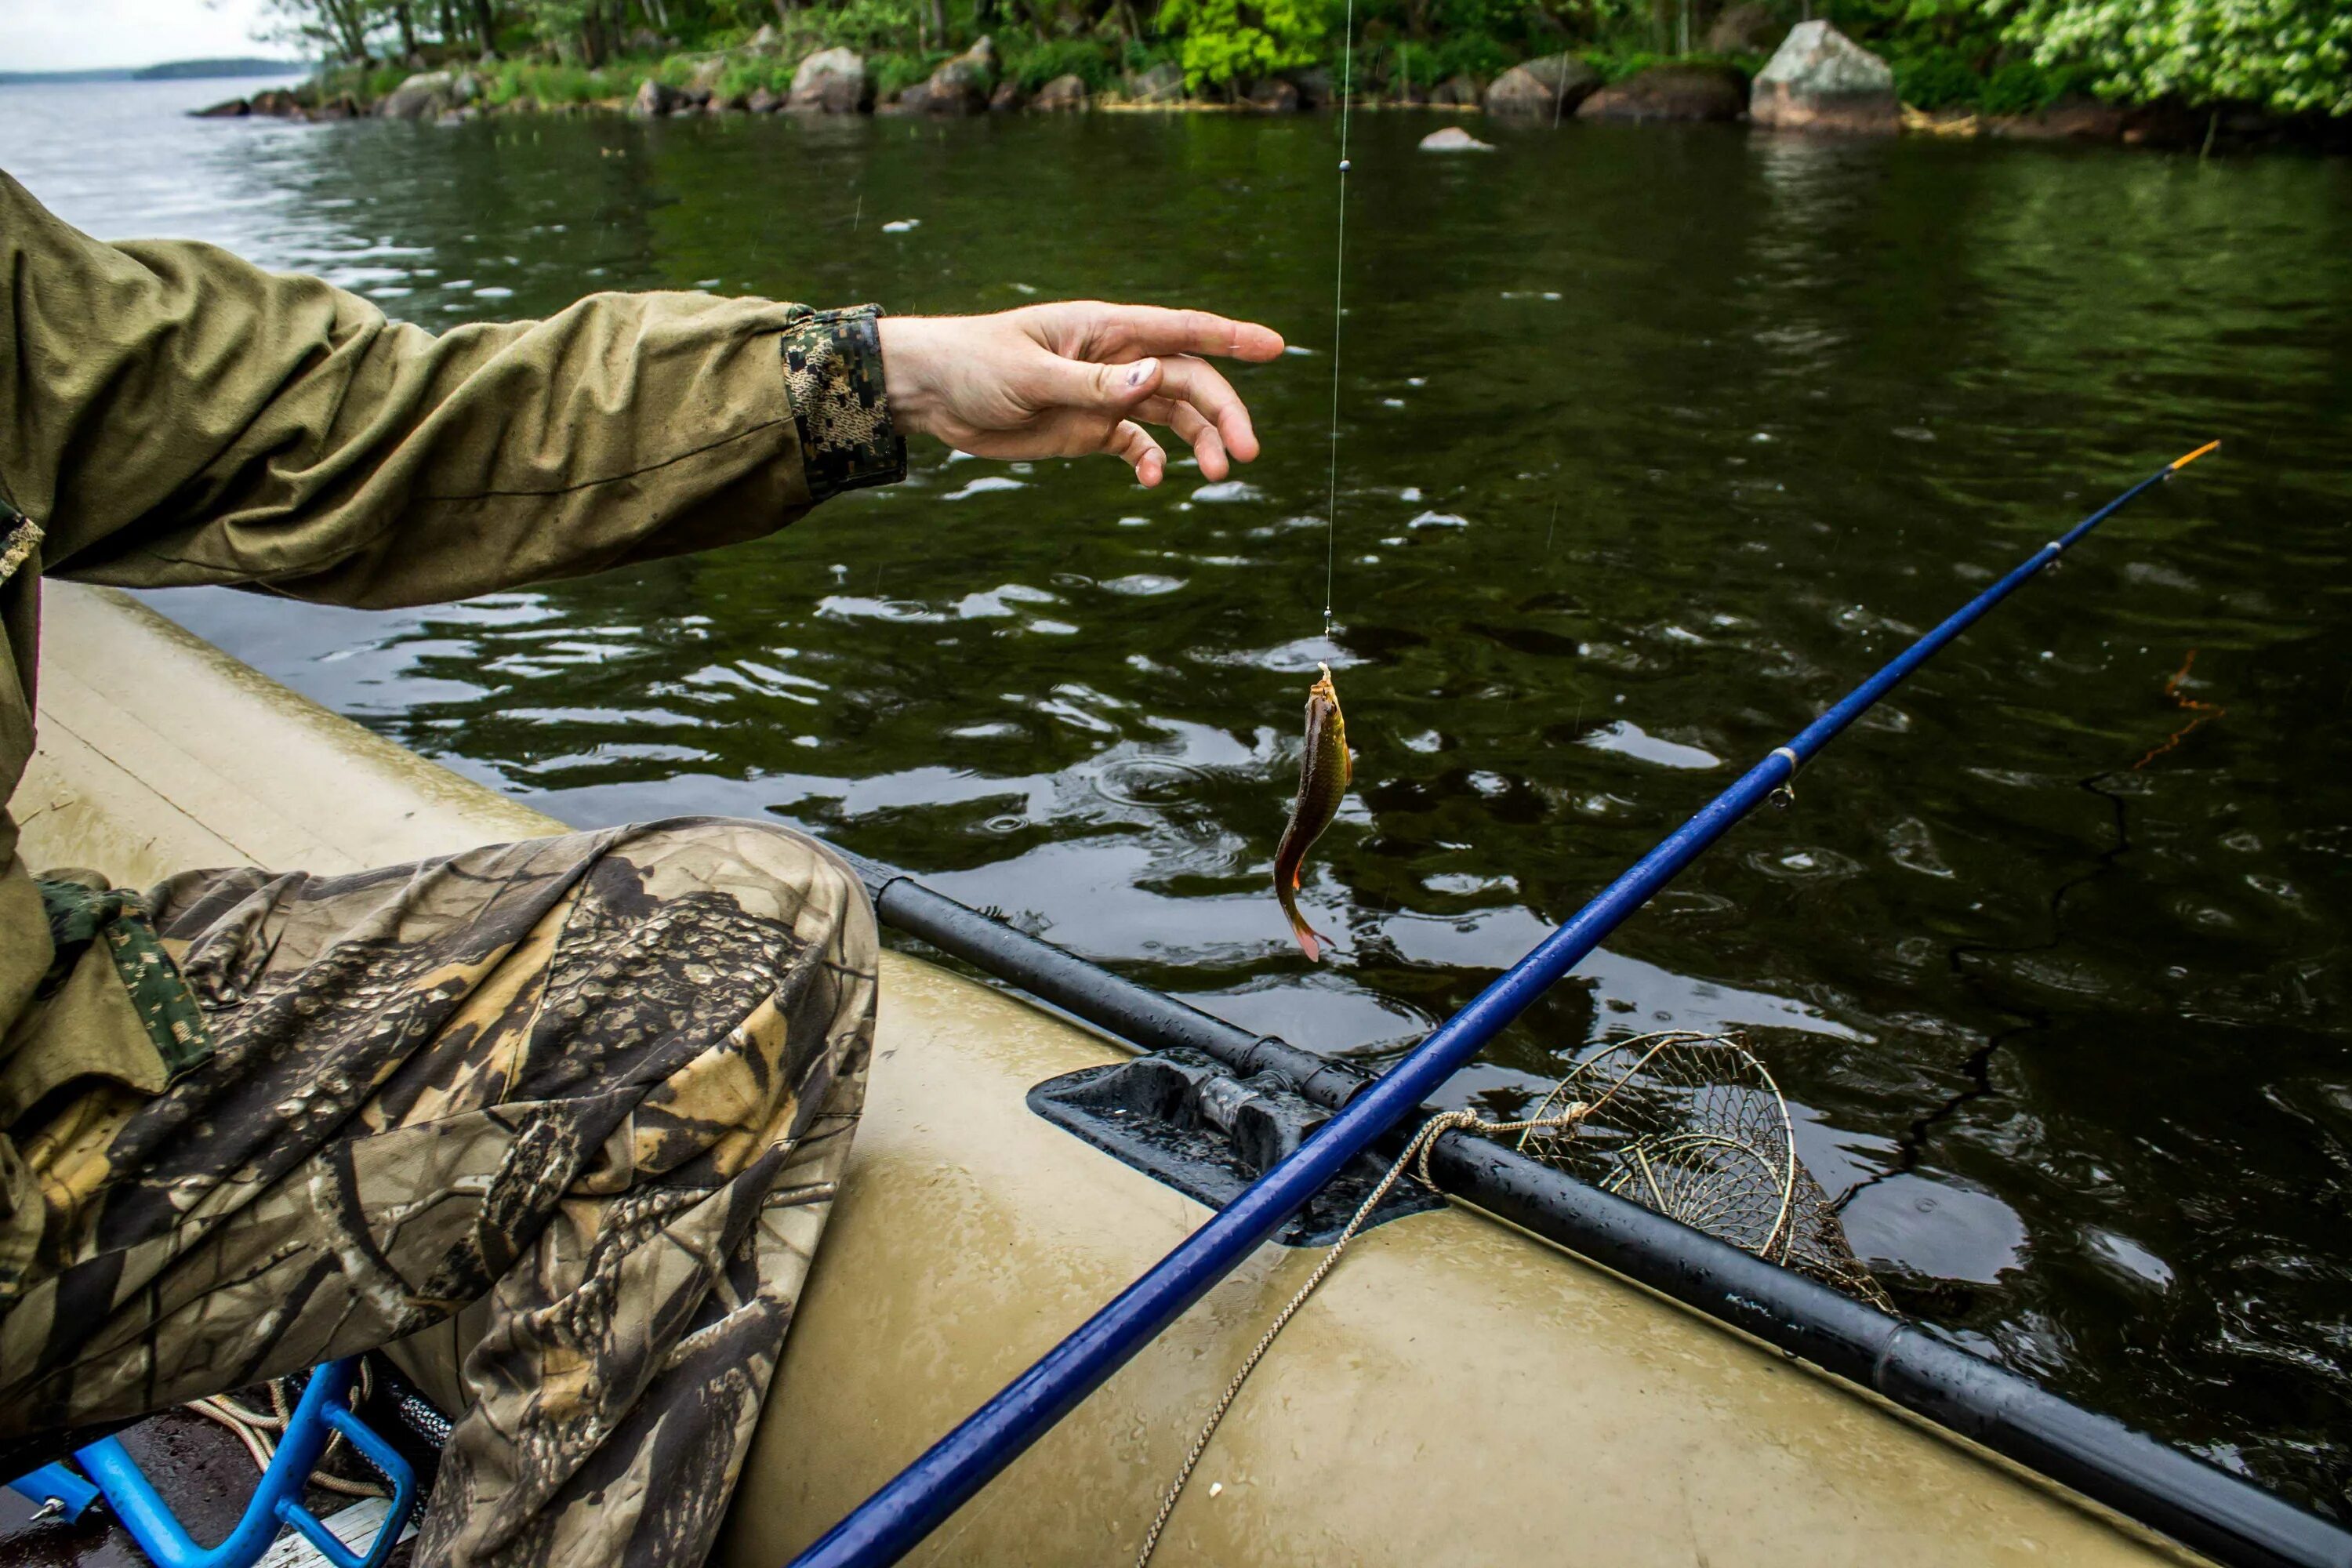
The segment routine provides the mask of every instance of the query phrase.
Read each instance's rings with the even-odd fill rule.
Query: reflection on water
[[[0,89],[0,157],[69,215],[104,232],[191,232],[346,283],[425,325],[551,310],[593,288],[695,287],[911,310],[989,308],[1069,293],[1207,302],[1277,323],[1303,352],[1243,375],[1269,456],[1229,483],[1133,490],[1108,464],[1011,466],[920,451],[907,486],[846,499],[769,542],[440,610],[370,616],[205,591],[160,596],[170,614],[372,726],[583,825],[691,811],[774,814],[930,875],[944,889],[1255,1027],[1383,1060],[1465,999],[1745,764],[2093,501],[2213,434],[2231,444],[1978,630],[1806,772],[1796,807],[1745,825],[1459,1080],[1455,1097],[1518,1110],[1596,1034],[1664,1026],[1748,1027],[1798,1103],[1805,1152],[1901,1297],[1967,1343],[2323,1507],[2341,1508],[2352,1469],[2347,858],[2352,857],[2352,168],[2296,159],[2205,163],[2105,151],[1780,140],[1720,128],[1495,132],[1496,158],[1422,159],[1417,116],[1360,121],[1333,636],[1322,633],[1332,128],[1327,121],[1115,116],[973,123],[573,121],[328,130],[173,121],[132,89],[69,114]],[[1265,885],[1292,786],[1305,680],[1319,660],[1338,670],[1359,755],[1354,795],[1312,863],[1303,902],[1339,952],[1313,969],[1291,947]],[[2137,768],[2192,718],[2189,700],[2228,710]]]

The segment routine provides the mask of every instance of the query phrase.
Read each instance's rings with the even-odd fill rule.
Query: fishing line
[[[1335,247],[1334,298],[1329,437],[1329,472],[1327,502],[1327,581],[1322,621],[1324,637],[1328,637],[1335,632],[1334,591],[1336,574],[1336,521],[1340,416],[1340,344],[1343,313],[1345,228],[1351,103],[1353,0],[1348,0],[1343,28],[1340,155],[1338,165],[1338,206]]]

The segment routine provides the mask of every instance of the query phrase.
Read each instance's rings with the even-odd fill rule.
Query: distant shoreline
[[[308,76],[316,72],[316,63],[251,57],[233,57],[171,61],[136,67],[120,67],[54,71],[0,71],[0,85],[31,85],[134,80],[183,80],[271,76]]]

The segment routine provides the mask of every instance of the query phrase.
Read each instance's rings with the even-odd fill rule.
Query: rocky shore
[[[1819,19],[1784,30],[1770,24],[1761,5],[1739,5],[1723,14],[1706,41],[1711,55],[1751,58],[1769,48],[1769,59],[1753,75],[1718,58],[1663,63],[1611,80],[1589,58],[1567,53],[1525,61],[1484,82],[1464,76],[1357,100],[1362,105],[1449,109],[1517,121],[1744,121],[1776,132],[1844,136],[1917,134],[2098,142],[2172,146],[2208,144],[2225,128],[2234,142],[2258,142],[2276,132],[2266,116],[2215,116],[2166,108],[2126,109],[2086,98],[2065,98],[2031,115],[1924,114],[1901,103],[1889,64]],[[369,102],[322,79],[194,111],[205,118],[259,116],[322,122],[370,118],[458,124],[488,115],[602,111],[644,119],[738,114],[955,116],[1099,110],[1199,110],[1264,114],[1307,112],[1337,106],[1333,81],[1319,68],[1261,79],[1220,100],[1191,96],[1177,67],[1162,62],[1098,91],[1077,75],[1064,75],[1028,91],[1007,73],[986,36],[919,80],[885,94],[866,58],[845,47],[810,52],[791,69],[789,88],[740,85],[746,76],[782,78],[778,39],[769,27],[735,49],[692,58],[682,72],[675,57],[643,77],[634,95],[550,103],[524,92],[497,96],[497,60],[415,72]],[[1463,146],[1440,133],[1433,151]]]

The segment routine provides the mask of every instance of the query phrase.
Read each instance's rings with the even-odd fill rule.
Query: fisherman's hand
[[[1144,426],[1162,426],[1192,447],[1204,478],[1224,479],[1234,460],[1253,461],[1260,450],[1247,410],[1229,383],[1201,356],[1215,355],[1255,363],[1272,360],[1284,351],[1281,336],[1265,327],[1196,311],[1088,302],[1062,302],[974,317],[885,317],[879,325],[887,392],[894,420],[902,431],[928,434],[972,455],[1001,459],[1109,454],[1129,462],[1141,484],[1155,487],[1166,475],[1167,453]]]

